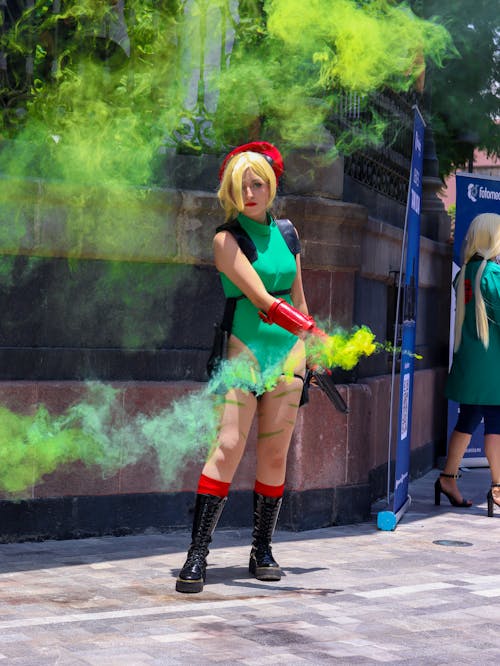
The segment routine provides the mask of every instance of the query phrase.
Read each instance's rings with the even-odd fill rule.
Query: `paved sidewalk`
[[[383,503],[376,506],[372,522],[299,533],[277,532],[273,550],[285,573],[280,583],[263,583],[249,577],[247,570],[250,530],[216,532],[209,560],[207,585],[200,595],[179,595],[174,590],[176,574],[183,561],[188,544],[187,532],[65,541],[0,545],[0,663],[11,665],[51,665],[142,666],[180,664],[197,665],[334,664],[500,664],[500,514],[487,518],[485,495],[490,482],[487,468],[464,471],[460,489],[475,502],[471,509],[453,509],[444,497],[440,508],[433,505],[433,486],[437,470],[410,484],[411,507],[394,532],[376,530],[376,511],[387,509]]]

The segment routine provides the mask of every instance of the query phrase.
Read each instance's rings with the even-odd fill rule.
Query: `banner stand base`
[[[489,467],[488,460],[484,457],[470,457],[468,458],[464,457],[461,462],[460,467],[461,470],[467,470],[467,468],[485,468]]]
[[[403,505],[397,513],[390,511],[382,511],[378,513],[377,518],[377,528],[381,530],[388,531],[394,531],[398,523],[404,515],[409,508],[411,504],[411,497],[409,494],[407,498]]]

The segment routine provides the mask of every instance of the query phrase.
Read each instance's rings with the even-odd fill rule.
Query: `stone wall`
[[[318,388],[311,388],[309,404],[301,408],[289,453],[286,486],[286,497],[279,522],[280,528],[298,530],[370,520],[371,503],[386,492],[387,476],[389,409],[391,378],[386,375],[347,385],[339,385],[339,391],[350,409],[348,414],[338,412]],[[101,468],[76,462],[63,465],[15,496],[4,493],[0,496],[0,540],[7,541],[22,538],[66,538],[105,534],[127,534],[151,529],[160,530],[188,527],[191,521],[195,492],[201,465],[200,457],[187,459],[174,480],[167,484],[162,479],[155,451],[149,448],[138,461],[104,477]],[[415,375],[412,432],[412,476],[418,476],[433,466],[436,438],[443,437],[445,408],[442,392],[446,372],[442,369],[418,371]],[[81,382],[5,382],[0,384],[0,403],[18,413],[33,414],[40,403],[54,416],[64,412],[82,397],[84,387]],[[142,413],[146,417],[155,415],[173,401],[200,390],[200,384],[193,382],[132,382],[113,384],[119,391],[120,406],[131,419]],[[244,457],[236,474],[221,525],[228,527],[249,526],[251,522],[252,491],[255,477],[255,431],[252,430]]]
[[[2,374],[0,403],[15,413],[33,414],[41,403],[55,416],[79,401],[84,388],[82,380],[90,378],[110,382],[121,390],[121,405],[126,414],[154,414],[177,398],[204,386],[204,365],[210,341],[212,324],[222,308],[216,274],[211,262],[211,238],[221,216],[214,195],[204,192],[156,192],[143,203],[149,230],[140,252],[125,239],[115,239],[107,249],[81,239],[79,262],[145,263],[159,269],[181,267],[180,290],[162,291],[161,298],[169,318],[174,324],[155,349],[119,350],[113,327],[108,348],[105,336],[87,335],[88,345],[79,349],[73,346],[87,323],[101,321],[108,305],[100,303],[101,311],[88,311],[71,339],[53,340],[47,333],[41,346],[36,316],[30,325],[0,351],[9,368],[25,368],[14,377]],[[279,521],[282,528],[301,529],[368,520],[372,500],[384,495],[387,483],[389,435],[390,354],[382,353],[356,368],[357,383],[344,383],[338,387],[349,407],[347,416],[337,411],[317,388],[311,390],[311,402],[300,411],[289,460],[285,504]],[[183,527],[189,525],[201,460],[189,460],[174,482],[166,486],[161,480],[154,454],[146,450],[140,461],[103,480],[101,470],[76,463],[59,468],[15,498],[4,494],[0,504],[0,538],[61,537]],[[381,341],[393,339],[388,309],[395,271],[399,270],[402,230],[370,218],[365,207],[323,197],[282,196],[276,207],[276,216],[292,218],[301,236],[305,291],[311,312],[320,319],[329,319],[345,327],[363,323],[369,325]],[[444,445],[446,430],[446,406],[443,396],[447,362],[450,254],[449,246],[422,237],[420,255],[419,315],[416,350],[424,353],[424,360],[416,366],[412,430],[412,473],[418,475],[432,467],[437,450]],[[50,262],[64,262],[68,249],[63,232],[68,220],[63,197],[42,210],[38,201],[36,218],[27,213],[27,230],[22,251],[24,257],[43,256]],[[250,525],[254,466],[252,435],[233,487],[221,525]],[[56,359],[67,356],[65,375],[55,361],[49,374],[41,372],[48,359]],[[142,314],[153,326],[160,310],[153,298],[151,311]],[[87,366],[78,363],[81,354],[95,355]],[[46,284],[45,294],[58,289],[56,284]],[[52,319],[40,305],[39,317]],[[49,233],[57,219],[60,232]]]

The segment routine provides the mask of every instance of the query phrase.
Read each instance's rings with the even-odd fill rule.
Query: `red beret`
[[[284,171],[284,166],[282,157],[278,149],[273,144],[262,141],[258,141],[242,145],[232,150],[223,160],[219,173],[219,180],[221,181],[227,164],[232,157],[238,154],[249,151],[262,154],[270,164],[276,176],[277,182]]]

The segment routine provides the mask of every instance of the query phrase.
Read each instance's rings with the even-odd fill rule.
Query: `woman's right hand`
[[[320,336],[326,336],[326,334],[317,327],[314,318],[301,312],[283,299],[276,299],[266,314],[259,311],[260,318],[266,323],[271,324],[275,323],[291,333],[300,337],[304,337],[308,334]]]

